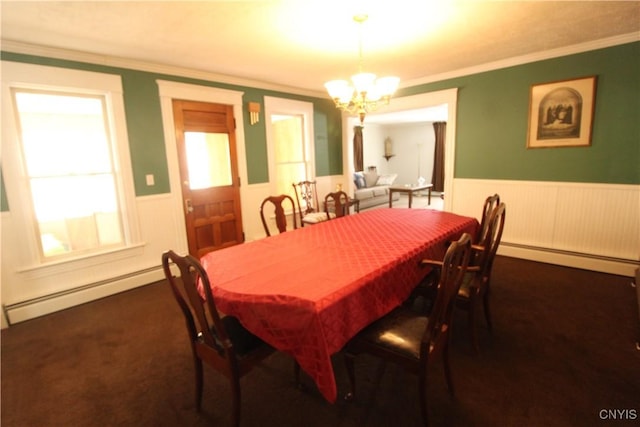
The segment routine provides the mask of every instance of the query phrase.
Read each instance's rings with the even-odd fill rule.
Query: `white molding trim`
[[[29,301],[3,306],[4,312],[2,316],[6,316],[7,326],[27,320],[53,313],[58,311],[119,293],[162,280],[165,276],[160,266],[119,278],[110,279],[100,283],[91,284],[64,292],[49,295]]]
[[[122,78],[118,74],[62,68],[36,64],[12,62],[2,60],[1,64],[2,68],[2,92],[4,109],[2,113],[2,147],[7,200],[11,210],[19,212],[17,224],[23,234],[22,244],[28,247],[26,254],[18,263],[14,263],[11,268],[14,273],[41,267],[45,269],[57,262],[40,257],[39,239],[32,224],[36,222],[31,204],[29,192],[25,191],[24,175],[17,135],[18,131],[12,116],[13,109],[10,105],[11,89],[18,88],[67,90],[74,93],[85,94],[96,94],[102,96],[107,104],[107,114],[114,115],[109,123],[112,139],[111,144],[117,154],[113,159],[117,172],[116,186],[121,195],[119,203],[123,219],[125,242],[117,251],[124,252],[143,244],[139,224],[139,217],[136,206],[133,172],[130,154],[129,136],[126,127],[126,115],[123,95]],[[75,260],[68,256],[63,262],[76,262],[81,266],[92,265],[95,258],[111,259],[113,251],[97,251],[89,255],[81,255]]]
[[[501,242],[498,254],[505,256],[545,263],[599,272],[630,277],[634,276],[636,271],[640,266],[639,262],[594,257],[583,254],[548,250],[543,248],[523,247],[511,244],[507,242]]]
[[[529,63],[596,50],[619,45],[640,41],[640,33],[631,33],[574,45],[568,46],[510,58],[503,60],[486,63],[471,67],[464,68],[450,72],[438,74],[401,82],[400,88],[406,88],[461,77],[496,70]]]
[[[1,40],[1,50],[14,53],[52,58],[134,70],[139,71],[192,78],[212,82],[229,84],[282,92],[313,97],[326,97],[326,93],[319,91],[313,91],[282,85],[267,83],[260,81],[221,74],[162,64],[122,58],[66,49],[55,48],[8,40]]]
[[[200,79],[213,82],[224,83],[314,97],[327,98],[326,92],[320,90],[316,91],[303,89],[226,75],[161,64],[66,49],[48,47],[10,40],[2,39],[0,43],[2,51],[28,55],[40,56],[121,68]],[[579,44],[552,49],[461,69],[450,72],[438,74],[401,82],[400,88],[407,88],[420,85],[508,67],[548,59],[639,41],[640,33],[629,33]]]

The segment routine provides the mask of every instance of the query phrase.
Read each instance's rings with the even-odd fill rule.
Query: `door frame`
[[[245,92],[161,80],[157,80],[159,91],[167,160],[172,202],[176,228],[177,246],[174,250],[183,253],[188,252],[188,246],[186,224],[183,210],[182,191],[177,146],[175,138],[175,127],[172,102],[175,99],[232,105],[236,124],[236,143],[238,167],[238,174],[241,180],[240,197],[243,230],[247,229],[245,210],[247,179],[246,156],[242,97]]]
[[[457,116],[457,101],[458,87],[402,97],[392,98],[390,104],[379,109],[380,113],[405,111],[446,104],[448,113],[447,128],[445,139],[445,159],[444,206],[444,211],[454,211],[454,183]],[[343,113],[343,170],[347,172],[349,178],[353,173],[353,150],[350,142],[353,138],[353,124],[360,121],[356,118]],[[352,179],[347,179],[351,186]]]

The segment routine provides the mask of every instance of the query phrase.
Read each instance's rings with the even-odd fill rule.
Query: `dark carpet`
[[[465,312],[456,312],[452,346],[452,366],[457,395],[453,400],[447,392],[441,366],[438,362],[429,373],[430,418],[433,426],[619,426],[640,424],[640,353],[634,346],[640,334],[639,318],[633,279],[498,256],[494,266],[492,304],[495,330],[490,334],[482,321],[479,333],[481,352],[475,356],[469,344]],[[229,426],[227,382],[211,369],[206,370],[202,413],[195,412],[193,367],[183,319],[166,283],[157,283],[15,325],[1,332],[1,426]],[[356,371],[359,395],[355,403],[325,402],[307,377],[305,391],[294,387],[292,358],[277,352],[264,365],[243,378],[242,426],[420,426],[421,420],[418,406],[416,378],[397,367],[365,355],[357,358]],[[346,392],[347,380],[340,354],[333,358],[340,395]]]

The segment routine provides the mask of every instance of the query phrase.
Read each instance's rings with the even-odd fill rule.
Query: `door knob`
[[[192,213],[194,209],[193,208],[192,204],[191,199],[185,199],[185,209],[187,213]]]

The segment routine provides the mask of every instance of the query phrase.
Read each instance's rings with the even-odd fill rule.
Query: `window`
[[[33,65],[3,62],[3,143],[3,167],[11,214],[15,215],[17,226],[31,248],[29,264],[40,264],[101,254],[131,247],[138,243],[132,180],[127,141],[120,80],[119,76]]]
[[[111,154],[112,146],[108,130],[104,96],[87,96],[15,89],[13,93],[25,171],[30,192],[40,244],[41,254],[44,258],[121,245],[124,241],[116,183],[116,174]]]
[[[273,194],[287,194],[295,198],[292,183],[314,178],[311,120],[313,109],[312,105],[308,103],[283,99],[265,97],[265,113],[270,126],[267,126],[267,141],[268,139],[270,181],[273,188]]]
[[[184,138],[189,177],[189,186],[192,190],[223,186],[228,186],[232,185],[232,180],[231,159],[228,134],[224,133],[191,132],[189,131],[184,133]]]
[[[292,116],[274,115],[272,118],[272,126],[274,138],[275,177],[277,189],[276,194],[289,194],[293,197],[292,187],[292,183],[302,181],[307,178],[309,166],[308,161],[307,151],[302,128],[303,122],[302,116]]]

